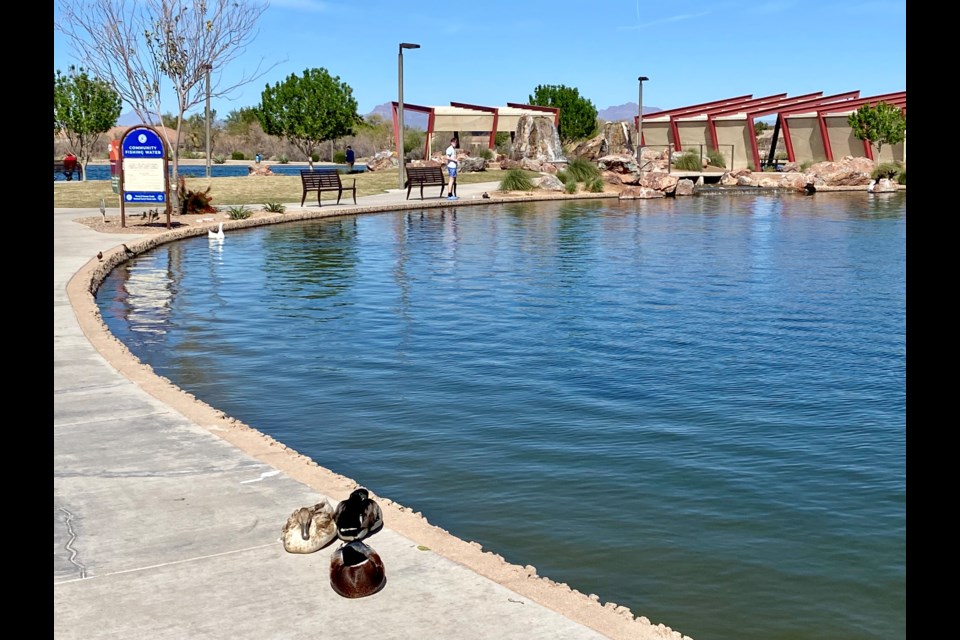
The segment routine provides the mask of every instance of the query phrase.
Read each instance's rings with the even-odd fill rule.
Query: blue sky
[[[221,118],[234,110],[258,105],[264,87],[319,66],[351,87],[361,115],[398,97],[398,46],[401,41],[421,44],[421,49],[404,51],[404,102],[430,106],[461,102],[492,106],[527,102],[537,85],[564,85],[575,88],[599,110],[638,100],[638,75],[650,78],[643,85],[643,105],[666,109],[746,94],[758,97],[782,93],[794,96],[820,91],[827,95],[860,89],[861,97],[906,90],[906,0],[827,1],[803,0],[681,3],[640,0],[608,0],[600,4],[559,0],[483,0],[478,2],[367,0],[271,0],[257,32],[243,56],[219,71],[229,78],[272,66],[266,75],[223,98],[212,98],[211,106]],[[62,70],[77,62],[70,42],[54,29],[54,68]],[[165,112],[175,112],[175,100],[165,98]]]

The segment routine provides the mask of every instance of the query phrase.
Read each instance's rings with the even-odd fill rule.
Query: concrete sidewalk
[[[278,535],[292,509],[317,502],[323,496],[287,473],[242,450],[144,390],[107,361],[85,335],[67,293],[67,282],[99,252],[141,239],[143,235],[98,233],[72,220],[100,214],[98,210],[57,209],[54,215],[54,634],[60,640],[110,638],[190,639],[349,638],[360,635],[384,639],[593,639],[611,637],[508,588],[394,530],[385,511],[385,528],[367,541],[383,558],[388,581],[383,591],[355,601],[338,596],[329,585],[329,562],[337,542],[309,556],[285,553]],[[360,198],[364,206],[418,204],[398,189],[382,195]],[[472,199],[497,185],[460,185],[460,200]],[[654,632],[629,637],[681,637],[660,627],[639,625]]]

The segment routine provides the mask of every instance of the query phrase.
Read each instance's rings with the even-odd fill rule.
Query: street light
[[[643,116],[642,112],[643,98],[643,82],[649,80],[649,78],[644,76],[638,77],[639,87],[638,109],[637,130],[637,142],[636,149],[638,169],[642,174],[641,146],[642,148],[642,120]]]
[[[205,175],[206,179],[211,177],[211,164],[210,125],[210,75],[212,68],[212,64],[206,64],[202,66],[206,72],[206,94],[205,117],[205,131],[206,153]]]
[[[399,43],[398,68],[398,82],[399,88],[398,111],[398,130],[396,133],[396,142],[399,165],[399,189],[404,189],[404,150],[403,152],[404,140],[403,87],[403,49],[416,49],[420,48],[420,44],[406,43]]]

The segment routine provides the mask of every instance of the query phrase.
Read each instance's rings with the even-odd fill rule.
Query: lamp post
[[[204,68],[206,72],[206,92],[205,115],[205,140],[206,154],[205,175],[206,179],[211,177],[211,165],[210,124],[210,75],[212,68],[212,64],[205,64]]]
[[[404,189],[404,139],[403,88],[403,49],[420,49],[420,44],[406,43],[399,43],[398,68],[398,83],[399,87],[398,106],[398,130],[396,133],[396,140],[399,168],[399,189]]]
[[[642,174],[641,146],[642,148],[642,121],[643,115],[642,111],[643,99],[643,82],[649,80],[649,78],[644,76],[638,77],[639,87],[638,108],[637,131],[637,142],[636,149],[638,169]]]

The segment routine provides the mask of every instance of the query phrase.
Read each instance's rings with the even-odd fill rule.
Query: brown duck
[[[283,528],[281,537],[285,550],[291,553],[312,553],[328,545],[337,536],[336,525],[333,515],[333,506],[325,499],[313,506],[297,508],[288,518]]]
[[[334,591],[345,598],[359,598],[374,594],[381,590],[386,584],[386,578],[384,565],[378,553],[365,543],[359,540],[354,540],[343,545],[334,552],[331,558],[330,573],[330,582]]]

